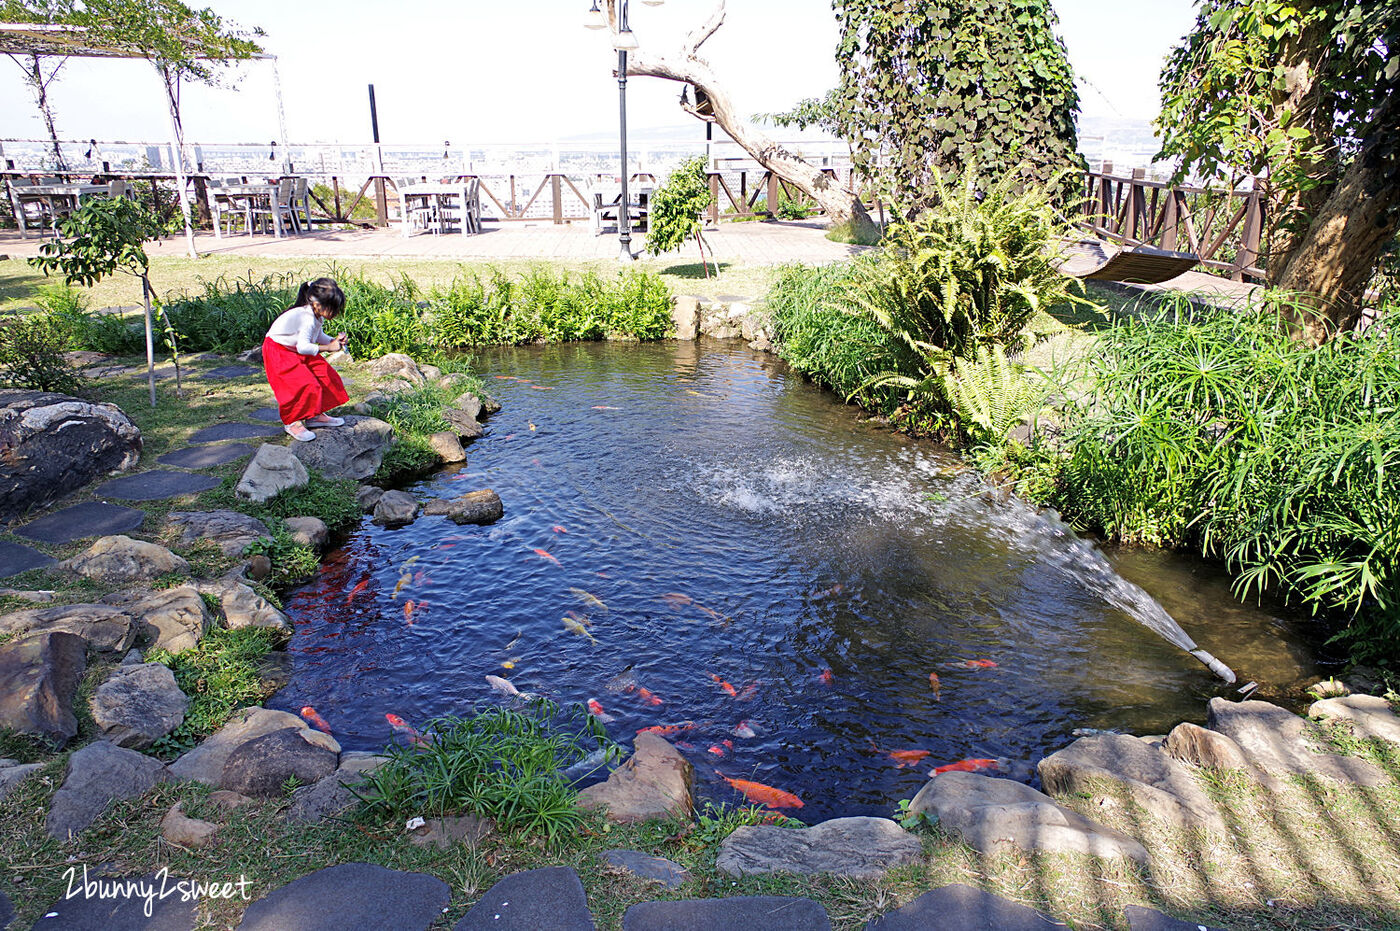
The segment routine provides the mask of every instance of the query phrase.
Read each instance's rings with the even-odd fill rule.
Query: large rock
[[[216,824],[186,816],[181,809],[181,805],[177,802],[161,820],[161,834],[166,841],[177,846],[188,848],[202,848],[213,842],[217,829]]]
[[[1356,695],[1325,699],[1313,703],[1308,710],[1311,718],[1329,718],[1350,722],[1354,735],[1361,738],[1376,738],[1400,744],[1400,718],[1391,709],[1390,703],[1383,698],[1369,695]]]
[[[362,512],[371,514],[379,499],[384,493],[384,489],[370,485],[359,485],[356,491],[356,501]]]
[[[1052,795],[1082,794],[1130,801],[1163,821],[1181,828],[1224,832],[1225,825],[1218,809],[1201,788],[1189,770],[1165,751],[1136,737],[1122,734],[1103,734],[1079,739],[1067,747],[1041,760],[1037,768],[1045,791]]]
[[[316,517],[305,516],[285,518],[284,523],[293,541],[319,551],[325,546],[329,536],[329,530],[325,522]]]
[[[303,461],[287,447],[268,443],[260,446],[253,458],[245,468],[235,489],[235,495],[241,499],[259,503],[265,502],[281,492],[305,486],[309,481],[309,475]],[[309,445],[300,442],[298,446]]]
[[[1237,770],[1252,772],[1253,768],[1241,749],[1232,739],[1225,735],[1189,722],[1184,722],[1171,729],[1163,743],[1163,749],[1176,759],[1201,767],[1218,770]]]
[[[120,608],[102,604],[77,604],[19,611],[0,617],[0,634],[23,634],[61,631],[79,636],[94,650],[104,653],[121,653],[130,648],[139,630],[127,612]]]
[[[213,542],[226,557],[240,556],[245,548],[261,538],[271,537],[271,533],[263,522],[251,516],[228,510],[216,510],[203,512],[171,512],[167,519],[167,524],[180,533],[178,544],[181,548],[188,549],[201,541]]]
[[[54,796],[45,828],[51,837],[63,841],[85,829],[102,814],[112,801],[140,796],[168,777],[167,768],[155,758],[99,740],[75,752],[69,759],[67,778]]]
[[[194,648],[214,623],[214,618],[196,586],[187,584],[160,591],[152,591],[141,589],[121,591],[104,597],[103,601],[124,610],[135,624],[141,624],[143,634],[148,641],[147,649],[162,649],[175,653]]]
[[[484,433],[484,429],[478,421],[476,414],[481,408],[474,396],[469,396],[475,403],[475,411],[464,410],[452,407],[443,410],[443,417],[448,423],[454,435],[462,440],[470,440],[480,438]]]
[[[304,727],[304,722],[294,714],[254,706],[235,712],[220,729],[170,764],[170,773],[176,778],[197,781],[217,787],[229,756],[243,744],[267,734],[283,730],[298,731]]]
[[[86,665],[86,648],[82,638],[67,632],[45,632],[20,637],[0,644],[0,726],[43,738],[56,745],[62,745],[77,734],[77,722],[73,709],[73,702]]]
[[[250,587],[232,578],[226,578],[217,581],[200,583],[200,591],[212,594],[220,601],[220,615],[225,626],[231,629],[247,627],[264,627],[274,629],[289,635],[293,628],[284,614]]]
[[[483,525],[492,523],[502,518],[504,513],[503,503],[498,494],[490,489],[483,489],[465,494],[451,500],[446,515],[458,525],[473,524]]]
[[[361,751],[342,753],[336,771],[312,785],[300,787],[291,794],[291,803],[283,816],[290,822],[309,824],[319,823],[325,819],[339,814],[353,805],[358,800],[350,788],[359,785],[366,774],[385,761],[385,757]]]
[[[613,868],[639,878],[656,882],[672,890],[679,888],[692,877],[685,868],[670,860],[638,851],[625,849],[611,849],[600,854],[600,859]]]
[[[388,527],[402,526],[413,522],[417,517],[420,506],[418,502],[412,495],[402,491],[393,490],[385,492],[376,502],[371,522]]]
[[[341,427],[318,430],[314,442],[296,443],[292,451],[307,467],[315,468],[328,477],[361,480],[371,477],[379,467],[386,450],[393,440],[393,429],[390,424],[372,417],[348,416]]]
[[[904,906],[869,922],[864,931],[924,931],[937,928],[958,929],[984,929],[991,931],[1046,931],[1067,926],[1035,910],[1002,898],[980,889],[962,884],[952,884],[925,893]]]
[[[653,734],[642,733],[635,738],[633,755],[604,782],[586,788],[578,794],[578,804],[583,807],[604,809],[610,821],[625,823],[676,817],[692,819],[694,806],[691,791],[693,768],[683,755],[665,740]]]
[[[693,341],[699,338],[700,317],[699,304],[699,298],[687,295],[680,295],[675,298],[671,313],[671,317],[676,339]]]
[[[337,771],[338,754],[321,743],[306,739],[301,730],[284,729],[257,737],[240,745],[227,758],[219,783],[221,788],[256,798],[272,798],[281,795],[285,782],[294,777],[303,785],[315,783]]]
[[[474,421],[480,419],[483,413],[483,402],[475,393],[467,392],[457,397],[452,404],[452,408],[462,412]]]
[[[1146,864],[1147,852],[1139,842],[1061,806],[1046,795],[1022,783],[973,773],[949,772],[934,777],[915,796],[909,808],[910,815],[923,814],[982,853],[992,853],[1007,844],[1034,851],[1081,853],[1105,857],[1125,857]]]
[[[441,462],[449,464],[463,462],[466,458],[466,453],[455,431],[441,431],[427,435],[426,439],[429,446],[437,456]]]
[[[773,896],[745,896],[741,897],[644,902],[633,905],[623,914],[622,931],[715,931],[719,929],[746,929],[750,931],[830,931],[831,925],[824,909],[818,902],[806,898]]]
[[[919,839],[889,819],[868,817],[846,817],[823,822],[808,828],[785,828],[771,825],[741,826],[722,842],[716,865],[720,872],[737,877],[778,872],[802,874],[833,874],[862,879],[878,878],[892,868],[916,861],[921,857],[922,845]]]
[[[161,576],[170,574],[189,575],[189,566],[186,561],[158,544],[133,539],[124,535],[113,535],[100,538],[84,552],[60,564],[64,568],[96,581],[112,584],[126,584],[142,581],[150,581]]]
[[[594,931],[595,925],[587,905],[586,893],[576,872],[568,867],[546,867],[512,874],[495,883],[454,927],[453,931],[571,931]]]
[[[366,863],[346,863],[318,870],[277,889],[247,907],[237,931],[349,931],[355,929],[382,931],[423,931],[439,918],[451,899],[451,888],[440,879],[424,874],[397,871]]]
[[[32,510],[47,505],[103,475],[133,468],[138,462],[142,448],[141,432],[116,405],[95,403],[56,393],[0,389],[0,447],[5,453],[0,459],[0,523],[8,523]]]
[[[16,786],[29,776],[44,769],[47,764],[41,763],[34,763],[22,764],[13,759],[0,759],[0,800],[4,799]],[[0,928],[4,928],[4,923],[0,920]]]
[[[402,353],[389,353],[369,363],[368,369],[378,380],[385,381],[401,380],[417,387],[425,384],[426,378],[419,366],[410,356]]]
[[[90,705],[94,720],[105,738],[120,746],[139,750],[149,747],[158,739],[168,734],[182,723],[188,703],[188,697],[179,687],[170,669],[156,662],[119,666],[92,694]]]
[[[1316,750],[1322,745],[1310,722],[1278,706],[1262,701],[1231,702],[1221,698],[1212,698],[1208,705],[1208,727],[1232,738],[1252,763],[1264,772],[1274,775],[1315,775],[1341,782],[1373,787],[1391,784],[1385,771],[1363,760]]]

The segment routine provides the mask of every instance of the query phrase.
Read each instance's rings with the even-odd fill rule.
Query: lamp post
[[[629,175],[627,148],[626,97],[627,60],[628,52],[637,49],[639,44],[629,25],[629,0],[616,0],[617,19],[615,25],[604,11],[600,9],[598,0],[593,0],[584,25],[590,29],[610,28],[613,32],[613,47],[618,52],[617,74],[619,93],[619,122],[620,136],[621,184],[618,214],[620,261],[629,262],[636,260],[631,248],[630,224]],[[665,0],[641,0],[647,6],[660,6]]]

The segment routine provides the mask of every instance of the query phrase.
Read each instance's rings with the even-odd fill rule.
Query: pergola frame
[[[145,50],[133,47],[87,41],[89,30],[86,26],[34,23],[0,23],[0,53],[29,56],[73,58],[143,59],[155,62]],[[177,126],[177,114],[173,100],[167,100],[169,124],[177,192],[184,222],[185,236],[190,257],[197,257],[193,231],[193,218],[187,190],[188,172]],[[280,136],[285,168],[290,158],[284,106],[276,56],[264,52],[245,56],[249,59],[269,60],[272,64]],[[191,54],[196,59],[227,61],[244,59]],[[194,52],[193,46],[186,46],[189,51]]]

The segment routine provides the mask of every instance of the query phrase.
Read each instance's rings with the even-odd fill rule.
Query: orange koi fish
[[[718,745],[711,745],[708,749],[709,753],[719,758],[723,758],[725,754],[724,748]]]
[[[929,774],[930,777],[949,772],[977,772],[985,770],[998,771],[1001,767],[1000,761],[993,759],[977,758],[979,759],[968,759],[934,768]]]
[[[745,797],[748,801],[774,809],[804,807],[804,802],[794,794],[759,783],[747,780],[730,778],[716,771],[717,775]]]
[[[586,704],[588,711],[602,723],[609,723],[615,720],[614,716],[607,713],[596,699],[589,698]]]
[[[515,380],[515,376],[503,375],[494,375],[493,378],[501,380]]]
[[[321,715],[315,710],[313,706],[307,705],[300,708],[300,716],[317,729],[327,734],[331,734],[331,727]]]
[[[717,675],[711,673],[710,677],[723,691],[731,697],[737,698],[738,693],[734,687],[729,683],[723,680]]]
[[[738,701],[746,702],[752,700],[759,690],[759,683],[755,682],[748,685],[735,696]]]
[[[369,580],[370,579],[366,578],[353,587],[346,597],[346,604],[348,605],[352,603],[355,597],[367,587]]]
[[[406,621],[410,625],[414,624],[413,616],[419,605],[410,599],[405,603],[403,611]]]
[[[551,530],[556,533],[563,534],[568,534],[566,528],[561,525],[556,524],[552,526]]]
[[[992,660],[978,658],[980,659],[965,660],[956,662],[950,665],[958,667],[977,669],[985,669],[998,668],[998,664]]]
[[[562,568],[562,565],[557,558],[545,550],[540,548],[536,548],[532,551],[537,555],[549,561]]]
[[[638,696],[647,704],[655,706],[659,706],[663,704],[663,700],[644,687],[639,687],[637,691]]]
[[[664,737],[687,732],[695,728],[694,722],[687,721],[680,724],[668,725],[656,725],[642,728],[637,731],[638,735],[645,733]]]
[[[818,678],[821,683],[828,686],[832,685],[834,681],[834,674],[831,668],[827,667],[819,674]]]
[[[675,741],[674,746],[681,750],[692,751],[696,749],[695,745],[687,742],[679,741]]]
[[[934,695],[936,701],[941,701],[941,685],[939,677],[936,672],[930,672],[928,677],[930,686],[933,691]]]
[[[621,408],[612,406],[602,405],[596,405],[592,407],[593,410],[604,411],[611,411],[620,410]]]
[[[902,769],[906,766],[912,766],[918,764],[926,757],[930,755],[930,751],[924,750],[897,750],[888,752],[888,757],[898,763],[898,768]]]
[[[531,388],[535,390],[554,390],[553,386],[547,386],[531,385]]]
[[[743,739],[752,738],[756,736],[756,732],[752,727],[748,720],[742,720],[736,726],[734,730],[734,736]]]
[[[387,712],[384,717],[396,733],[402,735],[414,746],[427,746],[429,742],[425,736],[403,720],[400,716]]]

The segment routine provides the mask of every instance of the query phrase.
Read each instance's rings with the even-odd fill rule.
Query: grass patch
[[[387,449],[379,467],[368,482],[386,489],[401,484],[427,473],[437,466],[440,461],[438,455],[421,436],[409,436],[397,440]]]
[[[242,628],[234,630],[213,627],[195,648],[172,654],[164,650],[152,650],[145,661],[160,663],[171,669],[179,686],[191,699],[182,724],[171,733],[156,742],[151,752],[163,759],[171,759],[189,749],[224,724],[236,710],[261,702],[267,695],[262,686],[258,663],[279,643],[279,632],[263,628]]]
[[[211,509],[227,509],[239,511],[262,520],[270,526],[290,517],[316,517],[323,521],[331,532],[343,532],[358,524],[361,514],[356,500],[357,484],[354,480],[329,478],[311,467],[308,485],[284,491],[260,504],[236,497],[237,476],[227,476],[219,487],[204,493],[200,500],[202,505]]]

